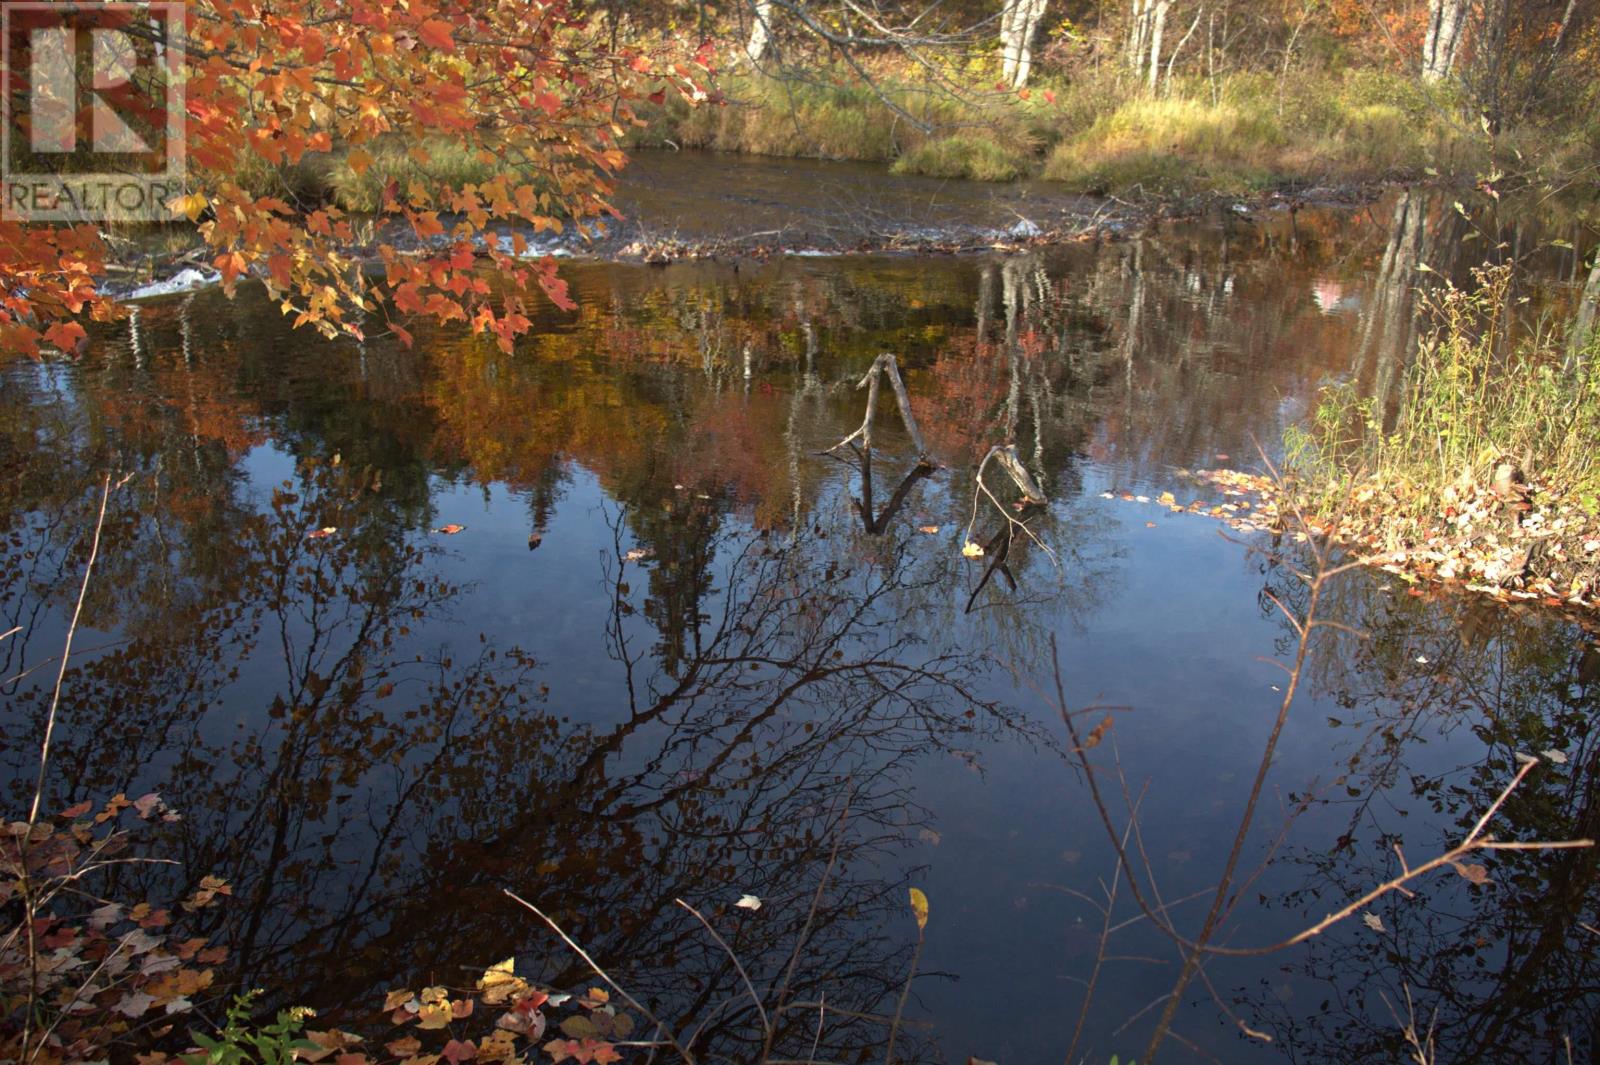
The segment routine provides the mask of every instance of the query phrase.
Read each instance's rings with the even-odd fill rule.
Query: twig
[[[972,509],[964,539],[970,543],[977,512],[979,491],[989,500],[1013,530],[1018,528],[1044,552],[1058,569],[1060,564],[1053,551],[1038,538],[1026,524],[1015,519],[992,493],[983,479],[983,471],[992,459],[997,459],[1016,483],[1026,502],[1043,504],[1046,500],[1042,491],[1017,458],[1014,445],[994,445],[987,453],[977,469]]]
[[[111,475],[107,473],[103,482],[101,499],[89,555],[73,613],[69,625],[50,705],[46,717],[44,737],[41,744],[38,778],[30,809],[28,824],[30,831],[36,823],[43,796],[51,744],[66,673],[68,669],[72,646],[79,623],[99,549],[111,486]]]
[[[925,930],[919,925],[917,943],[915,947],[906,980],[898,1000],[890,1029],[885,1058],[885,1065],[894,1065],[894,1052],[903,1011],[907,1002],[918,965],[925,940]]]
[[[791,988],[792,979],[804,945],[807,941],[827,884],[834,868],[843,838],[844,823],[848,817],[854,791],[853,781],[845,794],[828,860],[816,888],[806,918],[796,942],[776,996],[774,1014],[781,1015]],[[770,1056],[775,1027],[769,1029],[763,1045],[763,1059]],[[819,995],[819,1038],[821,1021],[820,1012],[824,1007]]]
[[[741,978],[760,1018],[765,1039],[770,1040],[772,1029],[768,1016],[749,976],[733,950],[700,912],[681,898],[676,898],[675,903],[689,912],[700,922],[727,955]]]
[[[18,890],[23,907],[29,974],[29,985],[20,1048],[24,1056],[31,1059],[34,1055],[29,1052],[39,991],[39,958],[35,919],[42,900],[34,894],[32,879],[29,874],[28,850],[45,791],[51,745],[73,641],[79,624],[99,549],[111,487],[111,475],[108,471],[103,482],[101,499],[89,553],[74,610],[69,623],[59,669],[46,717],[44,733],[40,746],[38,775],[25,832],[18,838],[19,860]],[[126,483],[126,477],[117,486]]]
[[[505,895],[534,914],[548,927],[602,979],[632,1007],[652,1023],[687,1065],[695,1065],[695,1057],[678,1042],[669,1029],[659,1018],[630,995],[627,991],[599,966],[597,962],[553,920],[534,905],[508,889],[502,889]]]

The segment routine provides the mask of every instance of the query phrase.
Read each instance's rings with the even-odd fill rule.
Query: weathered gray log
[[[895,393],[901,419],[920,460],[926,461],[927,451],[915,419],[904,383],[899,373],[895,356],[890,353],[881,353],[856,387],[868,387],[868,395],[865,416],[861,427],[828,450],[836,450],[859,439],[864,449],[872,448],[872,431],[881,378],[886,374]]]

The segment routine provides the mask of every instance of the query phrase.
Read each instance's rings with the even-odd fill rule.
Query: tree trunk
[[[1014,90],[1025,86],[1031,72],[1032,55],[1031,46],[1048,0],[1005,0],[1002,12],[1000,34],[1002,57],[1002,79],[1007,86]]]
[[[1452,71],[1462,42],[1466,21],[1471,5],[1468,0],[1429,0],[1429,21],[1424,44],[1421,76],[1425,82],[1436,83],[1448,77]]]
[[[753,0],[752,4],[753,22],[745,50],[747,58],[752,65],[759,64],[766,54],[771,38],[772,0]]]
[[[1150,50],[1147,88],[1153,94],[1158,86],[1164,32],[1167,15],[1171,5],[1170,0],[1155,0],[1150,33]]]
[[[1574,367],[1580,364],[1592,339],[1596,333],[1597,319],[1600,315],[1600,257],[1597,257],[1582,293],[1572,331],[1569,338],[1570,352],[1569,365]]]
[[[1150,19],[1155,0],[1132,0],[1130,12],[1129,30],[1125,54],[1126,62],[1130,72],[1136,80],[1143,80],[1144,66],[1148,54]]]

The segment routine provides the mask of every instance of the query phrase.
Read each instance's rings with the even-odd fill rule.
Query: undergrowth
[[[1286,437],[1288,464],[1323,511],[1363,487],[1381,492],[1397,517],[1425,522],[1445,511],[1471,487],[1495,487],[1505,496],[1529,483],[1579,505],[1591,518],[1600,512],[1600,336],[1574,349],[1558,330],[1519,337],[1512,318],[1513,296],[1511,266],[1478,269],[1475,287],[1468,291],[1448,284],[1424,301],[1433,324],[1419,344],[1395,411],[1387,413],[1349,381],[1324,388],[1309,424],[1292,428]]]
[[[1216,79],[1175,77],[1154,95],[1138,91],[1112,71],[1083,71],[1071,79],[1042,77],[1027,94],[1002,93],[972,77],[956,92],[931,87],[919,72],[886,64],[874,70],[871,86],[849,70],[824,68],[801,77],[771,77],[746,71],[725,76],[719,83],[727,102],[694,107],[675,100],[647,115],[647,125],[633,135],[632,145],[702,148],[753,154],[891,163],[895,172],[992,181],[1039,177],[1085,193],[1184,195],[1206,192],[1240,195],[1281,187],[1475,174],[1489,163],[1490,147],[1478,128],[1455,117],[1460,109],[1408,76],[1370,71],[1298,71],[1289,78],[1247,72]],[[1568,154],[1592,143],[1587,133],[1513,130],[1501,136],[1502,149],[1529,153],[1569,141]]]

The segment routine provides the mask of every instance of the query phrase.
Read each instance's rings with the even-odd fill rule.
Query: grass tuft
[[[1033,153],[1025,148],[1005,145],[983,134],[962,133],[927,141],[898,157],[890,169],[896,174],[914,174],[992,182],[1013,181],[1027,174],[1034,165]]]

